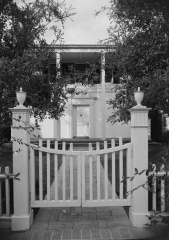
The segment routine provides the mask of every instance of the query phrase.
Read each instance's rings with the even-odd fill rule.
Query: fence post
[[[135,170],[136,167],[140,173],[143,169],[148,169],[148,113],[149,109],[140,104],[136,106],[129,110],[131,114],[131,140],[133,147],[133,153],[131,171],[132,176],[134,176]],[[148,217],[145,215],[149,215],[148,208],[148,190],[143,187],[140,187],[132,193],[131,200],[130,215],[130,219],[134,227],[141,227],[145,225],[143,224],[149,223]],[[137,188],[139,186],[145,183],[146,183],[147,179],[145,172],[143,174],[139,175],[135,175],[134,179],[131,182],[131,189]]]
[[[30,199],[29,176],[29,155],[30,133],[30,110],[22,105],[9,109],[12,113],[12,120],[11,135],[13,143],[13,173],[15,174],[20,173],[19,177],[20,181],[14,180],[14,214],[12,217],[11,225],[12,231],[19,231],[29,229],[32,224],[33,220],[33,212],[30,206]]]

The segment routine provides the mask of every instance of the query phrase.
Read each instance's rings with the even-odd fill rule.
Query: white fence
[[[90,207],[91,206],[131,206],[131,196],[126,197],[125,191],[126,192],[130,190],[130,183],[129,181],[124,184],[122,176],[126,176],[131,175],[131,148],[132,144],[130,143],[122,145],[122,138],[119,138],[119,146],[115,146],[115,142],[112,138],[110,148],[108,148],[106,140],[104,143],[104,148],[100,149],[99,143],[96,143],[96,150],[92,150],[92,144],[89,144],[89,151],[83,152],[82,153],[82,206]]]
[[[71,143],[66,150],[66,143],[62,143],[62,148],[58,150],[58,142],[54,142],[54,147],[52,150],[50,140],[47,141],[47,146],[42,148],[42,140],[39,141],[39,146],[31,144],[30,181],[31,179],[31,207],[38,207],[63,206],[79,206],[81,205],[85,207],[90,206],[131,206],[130,196],[126,197],[125,192],[130,190],[130,182],[122,182],[122,176],[126,176],[131,175],[131,143],[122,145],[122,138],[119,139],[119,146],[115,146],[114,140],[111,141],[111,146],[108,148],[106,140],[103,147],[98,141],[95,145],[90,143],[87,148],[81,150]]]
[[[13,177],[11,176],[9,176],[9,167],[5,167],[5,173],[1,173],[1,166],[0,169],[0,227],[9,227],[10,225],[10,221],[12,214],[11,210],[13,207],[13,202],[11,201],[10,190],[10,182],[11,182]]]
[[[151,198],[151,204],[150,202],[151,208],[151,210],[156,211],[165,212],[163,211],[169,210],[166,205],[167,203],[169,208],[169,201],[167,201],[167,194],[169,194],[168,190],[167,192],[167,187],[169,187],[169,173],[163,170],[158,172],[155,164],[153,164],[153,171],[149,173],[149,177],[153,178],[150,181],[150,194],[149,198]]]
[[[80,202],[85,205],[89,204],[90,206],[95,203],[100,204],[113,202],[118,205],[121,201],[129,206],[130,200],[125,198],[125,191],[130,189],[129,181],[122,183],[120,178],[131,170],[131,175],[134,175],[134,169],[148,169],[148,113],[149,109],[139,103],[129,110],[131,115],[131,132],[132,154],[132,159],[130,158],[131,154],[131,144],[108,148],[98,149],[90,149],[89,154],[85,151],[76,151],[70,146],[69,150],[59,149],[50,149],[40,146],[38,151],[32,149],[35,146],[31,145],[31,156],[30,170],[28,166],[29,162],[30,130],[30,109],[21,105],[11,109],[13,118],[12,133],[13,138],[20,139],[25,143],[21,145],[17,140],[13,145],[13,151],[18,153],[13,155],[13,168],[14,173],[21,173],[20,178],[20,182],[14,182],[14,214],[11,225],[14,231],[29,229],[33,221],[33,212],[30,206],[30,180],[31,182],[31,206],[37,207],[42,205],[45,206],[54,206],[69,205],[66,203],[77,204]],[[132,194],[130,210],[130,216],[133,226],[140,227],[149,222],[146,216],[148,213],[148,192],[144,188],[139,188]],[[142,175],[131,180],[131,189],[144,184],[146,180],[146,175]],[[113,178],[114,170],[117,177]],[[81,195],[78,189],[83,190]],[[110,168],[112,172],[110,177]],[[18,118],[19,121],[13,120]],[[83,188],[80,187],[82,182]],[[103,202],[102,199],[102,192],[103,194]],[[111,169],[109,165],[113,166]],[[25,127],[25,121],[27,124]],[[113,160],[115,155],[115,161]],[[21,198],[21,192],[23,197]]]
[[[39,207],[46,206],[50,207],[55,206],[67,206],[68,203],[73,206],[79,206],[81,201],[80,196],[80,185],[81,187],[80,169],[79,152],[73,151],[70,149],[68,152],[65,147],[66,145],[64,142],[62,145],[62,150],[58,150],[58,142],[55,142],[55,149],[50,149],[50,140],[47,141],[47,148],[42,146],[42,140],[39,140],[39,148],[35,145],[31,144],[30,174],[31,186],[31,207]],[[70,156],[70,197],[68,200],[66,188],[66,166],[67,162],[66,158]],[[77,178],[77,196],[73,199],[73,179]],[[77,172],[73,171],[73,157],[77,165]]]

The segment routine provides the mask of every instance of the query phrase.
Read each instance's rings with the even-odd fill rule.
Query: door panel
[[[89,106],[77,106],[76,117],[77,115],[77,136],[89,136],[90,124],[90,110]]]

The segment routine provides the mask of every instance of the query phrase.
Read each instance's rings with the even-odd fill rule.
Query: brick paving
[[[117,239],[169,239],[169,229],[167,225],[158,225],[153,227],[137,228],[132,227],[132,225],[123,207],[100,207],[84,208],[79,207],[75,208],[42,208],[40,209],[30,230],[25,231],[21,232],[10,232],[6,230],[0,230],[0,240],[56,240],[73,240],[102,239],[104,240]],[[72,212],[77,214],[71,216]],[[62,213],[64,209],[66,212]],[[93,215],[95,217],[93,220]]]

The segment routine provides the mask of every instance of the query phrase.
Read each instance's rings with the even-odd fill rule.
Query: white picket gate
[[[122,176],[134,176],[136,167],[140,171],[148,168],[148,113],[149,109],[142,105],[136,99],[137,105],[130,109],[131,119],[131,143],[123,145],[121,139],[119,146],[114,147],[113,140],[110,148],[105,147],[99,149],[98,144],[92,148],[90,144],[88,151],[76,151],[71,143],[68,151],[63,145],[62,149],[57,149],[57,141],[55,144],[55,149],[50,148],[50,142],[49,140],[46,147],[42,147],[42,143],[36,151],[37,146],[30,144],[30,114],[31,110],[21,105],[10,109],[13,121],[12,126],[12,137],[17,140],[13,142],[13,173],[20,173],[20,181],[14,181],[14,213],[11,220],[11,227],[13,231],[21,231],[30,228],[33,221],[33,211],[31,207],[70,206],[107,206],[111,205],[118,206],[130,206],[129,211],[130,219],[134,227],[141,227],[149,223],[148,214],[148,193],[146,189],[140,187],[126,198],[125,192],[133,189],[144,184],[147,180],[147,176],[143,174],[136,177],[132,181],[128,180],[121,183]],[[29,147],[31,150],[31,158],[29,155]],[[30,191],[31,193],[31,204],[30,201]],[[20,144],[21,139],[24,144]]]
[[[111,142],[111,147],[107,149],[107,143],[105,140],[103,150],[97,142],[94,150],[91,143],[89,143],[88,149],[81,151],[70,143],[69,149],[66,151],[66,143],[62,143],[62,150],[58,149],[58,142],[55,142],[55,146],[52,150],[50,140],[47,141],[47,147],[42,147],[42,140],[39,141],[39,146],[31,144],[30,172],[31,200],[31,207],[50,207],[81,206],[85,207],[100,206],[131,206],[131,196],[126,197],[125,192],[130,190],[130,182],[120,182],[123,180],[122,176],[131,176],[131,143],[122,144],[122,138],[119,139],[119,145],[115,147],[115,143],[113,139]]]

